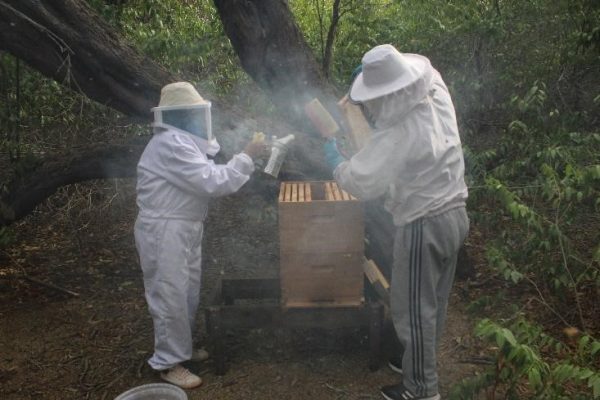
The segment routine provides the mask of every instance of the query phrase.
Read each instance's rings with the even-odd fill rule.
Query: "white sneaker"
[[[198,362],[207,360],[210,356],[208,352],[204,349],[193,349],[192,354],[191,361],[195,361]]]
[[[185,389],[191,389],[200,386],[202,383],[202,379],[185,368],[180,365],[175,366],[160,373],[160,377],[164,380],[170,383]]]

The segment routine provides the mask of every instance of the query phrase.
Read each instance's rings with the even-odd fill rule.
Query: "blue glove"
[[[326,161],[332,170],[335,170],[336,167],[346,159],[339,153],[336,142],[336,138],[331,138],[325,142],[323,147]]]

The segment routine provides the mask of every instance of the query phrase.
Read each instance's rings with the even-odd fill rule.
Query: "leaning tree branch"
[[[0,200],[0,226],[5,225],[22,218],[30,213],[40,203],[54,193],[62,186],[94,179],[116,178],[131,177],[135,175],[135,166],[144,147],[143,145],[93,145],[85,148],[75,148],[66,153],[52,156],[25,175],[16,177],[9,185],[5,195]]]
[[[83,93],[92,99],[124,113],[144,119],[150,119],[150,108],[158,102],[161,87],[174,80],[173,76],[159,65],[142,55],[118,36],[109,25],[88,6],[86,2],[73,0],[0,0],[0,50],[4,50],[19,58],[44,75]]]
[[[324,104],[335,104],[334,90],[322,73],[318,63],[295,21],[287,2],[276,0],[213,0],[218,11],[226,33],[240,60],[242,66],[258,85],[270,94],[274,104],[288,114],[288,118],[302,129],[301,120],[305,120],[303,105],[318,96]]]

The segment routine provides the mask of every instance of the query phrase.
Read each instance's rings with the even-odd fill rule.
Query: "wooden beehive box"
[[[364,249],[364,227],[362,203],[339,188],[335,182],[282,182],[279,197],[280,267],[280,275],[282,304],[286,307],[321,306],[349,306],[363,304],[363,271],[362,264]]]

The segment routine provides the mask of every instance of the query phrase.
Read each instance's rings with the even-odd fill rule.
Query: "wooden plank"
[[[313,201],[313,203],[301,206],[282,203],[279,214],[280,226],[298,225],[307,226],[310,224],[348,224],[350,223],[361,224],[364,219],[364,210],[361,203],[352,201],[342,202]]]
[[[333,182],[331,183],[335,199],[335,200],[340,201],[344,200],[343,199],[339,188],[337,184],[337,182]]]
[[[390,301],[389,294],[390,287],[389,283],[376,264],[371,260],[364,258],[363,261],[363,267],[365,275],[376,292],[386,305],[389,305]]]
[[[364,210],[359,202],[341,202],[317,201],[310,203],[282,203],[279,208],[279,216],[278,220],[279,228],[280,251],[285,252],[351,252],[364,250]]]
[[[309,327],[330,328],[338,328],[368,326],[370,321],[368,308],[363,304],[347,306],[342,305],[334,307],[315,307],[311,304],[293,308],[283,308],[279,305],[249,305],[215,306],[209,307],[209,311],[219,315],[219,333],[226,329],[237,328],[283,327],[290,328],[305,328]]]
[[[286,183],[285,200],[287,202],[291,202],[291,190],[290,183]]]
[[[241,299],[253,299],[280,298],[281,294],[280,289],[280,280],[276,278],[269,279],[261,278],[241,278],[239,279],[222,279],[221,284],[222,297],[232,299],[230,300]]]
[[[292,223],[293,219],[288,223],[280,228],[280,251],[287,253],[300,252],[320,253],[337,252],[364,252],[364,225],[359,225],[340,222],[335,224],[316,224],[305,227],[299,225],[303,222]]]
[[[216,310],[212,313],[218,313],[220,318],[221,329],[236,328],[258,328],[276,325],[276,321],[280,319],[281,308],[280,304],[246,305],[211,306],[208,310]]]
[[[284,201],[285,191],[286,186],[285,182],[281,182],[280,189],[279,198],[279,202],[283,202]]]
[[[357,299],[338,299],[330,302],[308,301],[290,300],[282,302],[282,306],[288,308],[328,308],[357,307],[361,306],[364,302],[364,298]]]
[[[331,194],[333,202],[338,200],[336,196],[335,187],[335,183],[333,182],[328,182],[329,186],[331,190]]]
[[[361,304],[354,304],[347,306],[341,305],[334,307],[314,307],[314,305],[310,305],[305,308],[303,307],[286,308],[282,309],[280,322],[281,326],[303,328],[309,327],[336,328],[364,326],[369,323],[369,313],[367,307]]]
[[[325,137],[334,137],[335,135],[340,129],[336,121],[316,97],[314,99],[305,105],[304,108],[306,114],[318,131]]]
[[[344,116],[348,127],[350,139],[354,152],[357,152],[369,142],[372,135],[372,131],[359,106],[348,101],[342,101],[337,104]]]
[[[305,182],[301,182],[299,183],[298,194],[298,201],[301,202],[305,202],[305,188],[306,184]]]
[[[325,187],[325,194],[326,192],[325,199],[327,201],[334,201],[333,194],[330,183],[332,182],[326,182],[324,183]]]
[[[298,183],[292,183],[292,190],[291,201],[293,202],[297,202],[298,200]]]
[[[327,305],[338,305],[344,303],[361,303],[364,292],[364,276],[362,264],[363,253],[359,252],[352,253],[281,253],[280,264],[281,296],[285,305],[291,302]]]
[[[306,184],[305,189],[306,193],[305,194],[306,200],[307,202],[311,202],[312,200],[311,183],[309,182],[307,183]]]
[[[343,200],[347,201],[351,200],[350,197],[350,195],[345,191],[341,189],[340,188],[341,192],[342,195],[343,199]]]

